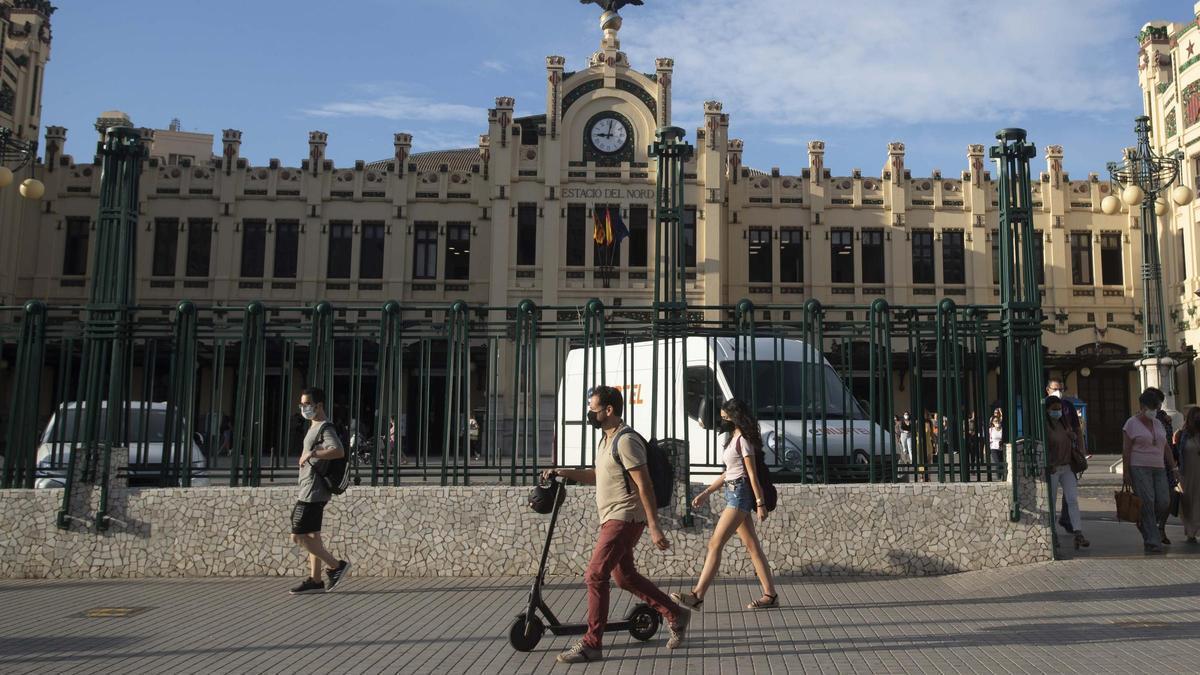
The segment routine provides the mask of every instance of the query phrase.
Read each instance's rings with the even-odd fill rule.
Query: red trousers
[[[619,587],[640,598],[661,615],[668,624],[675,624],[682,609],[661,590],[637,571],[634,563],[633,552],[645,528],[645,523],[608,520],[601,525],[600,532],[593,554],[585,573],[585,581],[588,592],[588,629],[582,641],[586,647],[600,649],[608,615],[610,590],[609,581],[611,577]]]

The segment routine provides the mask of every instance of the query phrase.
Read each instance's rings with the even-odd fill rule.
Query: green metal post
[[[1003,329],[1002,361],[1005,372],[1004,401],[1008,438],[1015,441],[1018,437],[1016,409],[1019,401],[1022,408],[1023,464],[1027,476],[1044,470],[1037,453],[1044,439],[1041,405],[1041,299],[1034,266],[1034,236],[1029,162],[1036,154],[1035,146],[1027,141],[1024,129],[1003,129],[996,134],[999,144],[990,148],[990,157],[998,163],[999,186],[1000,286]],[[1013,468],[1011,518],[1015,522],[1020,519],[1018,479]],[[1021,275],[1016,275],[1019,260]],[[1021,247],[1019,254],[1016,248],[1018,241]]]
[[[125,444],[125,432],[129,344],[135,289],[134,268],[141,168],[148,151],[138,131],[131,128],[115,127],[108,130],[98,149],[101,160],[100,197],[93,262],[93,273],[85,328],[86,356],[81,366],[81,379],[88,385],[80,390],[78,415],[83,417],[83,433],[74,437],[79,445],[72,448],[62,503],[57,519],[58,528],[68,528],[70,519],[69,509],[78,451],[86,452],[87,468],[101,463],[100,501],[95,524],[100,531],[107,528],[109,460],[114,444]],[[101,425],[102,413],[108,424]]]

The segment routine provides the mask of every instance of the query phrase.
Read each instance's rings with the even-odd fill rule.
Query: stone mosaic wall
[[[13,490],[0,492],[0,578],[71,578],[80,577],[301,575],[304,556],[289,540],[289,520],[295,488],[270,488],[114,489],[110,511],[114,521],[107,531],[97,532],[83,519],[65,531],[54,527],[62,493],[58,490]],[[1051,560],[1045,484],[1023,484],[1022,521],[1009,522],[1011,484],[996,484],[780,485],[780,507],[758,528],[775,572],[790,575],[880,575],[937,574]],[[549,519],[525,507],[528,488],[488,487],[356,487],[327,506],[324,529],[330,550],[354,562],[357,574],[376,576],[471,576],[530,575],[535,571]],[[637,555],[642,572],[657,576],[693,576],[699,573],[713,521],[723,506],[718,494],[689,527],[681,527],[676,509],[662,511],[673,548],[661,553],[645,537]],[[550,574],[581,575],[587,563],[597,528],[593,487],[570,487],[551,550]],[[733,538],[722,562],[723,573],[745,576],[754,572],[740,540]],[[80,497],[88,516],[94,514],[98,489]]]

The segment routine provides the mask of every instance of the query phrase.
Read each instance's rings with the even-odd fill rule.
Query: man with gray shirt
[[[336,558],[325,548],[320,535],[324,508],[332,495],[322,477],[328,461],[344,457],[345,451],[333,425],[327,418],[324,390],[317,388],[306,388],[300,398],[300,413],[310,424],[303,443],[299,464],[299,497],[292,514],[292,541],[309,553],[310,574],[301,584],[290,590],[291,594],[333,591],[348,574],[350,563]],[[321,562],[326,565],[327,582],[321,582]]]

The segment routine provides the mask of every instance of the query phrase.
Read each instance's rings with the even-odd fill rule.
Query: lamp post
[[[1127,150],[1124,162],[1109,162],[1107,166],[1112,181],[1119,190],[1120,199],[1113,195],[1103,198],[1101,208],[1107,214],[1117,213],[1121,201],[1131,207],[1141,207],[1143,258],[1142,262],[1144,335],[1142,357],[1137,363],[1140,372],[1142,389],[1153,386],[1159,388],[1165,393],[1164,410],[1178,426],[1181,420],[1175,406],[1174,360],[1167,350],[1160,254],[1158,242],[1158,216],[1167,213],[1166,193],[1179,174],[1179,161],[1176,157],[1156,154],[1150,147],[1150,125],[1148,116],[1138,116],[1135,121],[1136,147]],[[1190,203],[1194,196],[1191,189],[1182,184],[1169,191],[1171,201],[1180,206]]]
[[[15,174],[31,162],[36,155],[37,141],[24,141],[14,137],[13,131],[9,128],[0,125],[0,189],[8,187],[14,180]],[[42,182],[35,178],[31,177],[22,181],[19,190],[22,197],[33,200],[39,199],[43,196],[45,188]]]

